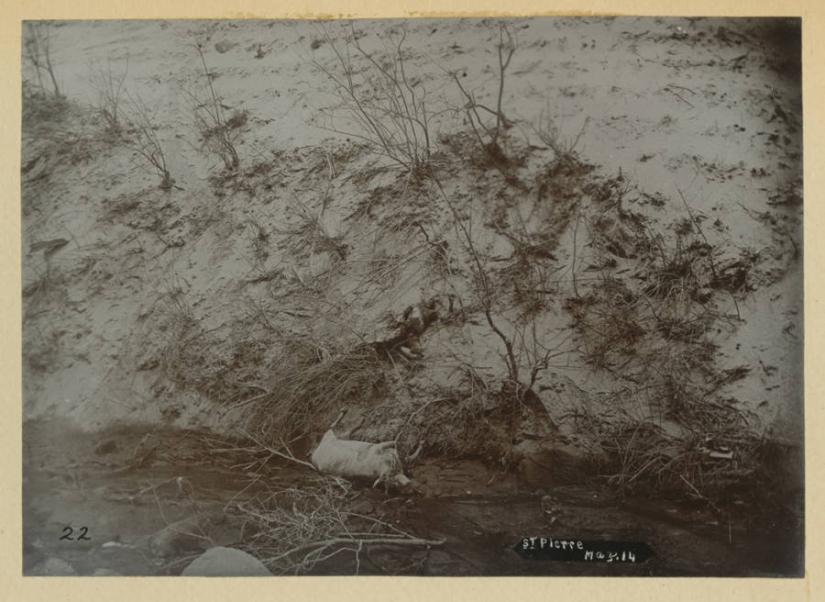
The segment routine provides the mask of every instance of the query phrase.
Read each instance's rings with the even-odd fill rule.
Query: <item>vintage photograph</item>
[[[21,35],[22,111],[21,165],[23,449],[23,575],[194,576],[305,575],[803,577],[805,564],[803,341],[802,23],[800,18],[529,17],[354,20],[201,20],[23,21]]]

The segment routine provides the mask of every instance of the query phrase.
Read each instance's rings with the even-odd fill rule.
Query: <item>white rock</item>
[[[204,514],[185,519],[169,525],[152,535],[150,539],[150,548],[153,554],[160,557],[167,558],[193,552],[199,552],[206,549],[210,545],[206,536],[210,527],[210,518]]]
[[[61,576],[76,575],[77,573],[71,564],[59,558],[52,557],[39,564],[32,569],[31,574],[36,575],[56,575]]]
[[[195,560],[182,572],[182,576],[271,576],[272,574],[260,561],[249,554],[237,549],[222,547],[216,547],[207,551]]]
[[[110,569],[104,568],[99,568],[94,571],[93,576],[121,576],[121,574],[117,572]]]

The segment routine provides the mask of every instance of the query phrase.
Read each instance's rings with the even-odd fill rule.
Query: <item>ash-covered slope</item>
[[[797,443],[802,433],[801,89],[776,52],[769,23],[754,19],[613,19],[427,20],[333,24],[265,22],[177,22],[63,23],[53,28],[53,49],[66,103],[34,91],[25,99],[22,159],[24,416],[70,416],[88,430],[126,421],[171,423],[234,432],[239,427],[265,441],[309,448],[344,406],[354,438],[398,441],[402,453],[476,457],[537,483],[602,475],[621,487],[648,485],[722,496],[774,469]],[[99,78],[123,83],[121,129],[107,128]],[[175,186],[164,186],[146,154],[159,147]],[[416,328],[405,309],[438,311],[438,319]],[[239,164],[226,163],[228,142]]]

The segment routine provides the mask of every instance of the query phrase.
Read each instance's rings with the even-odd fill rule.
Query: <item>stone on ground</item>
[[[260,561],[249,554],[237,549],[222,547],[216,547],[207,551],[195,560],[182,572],[182,576],[271,576],[272,574]]]

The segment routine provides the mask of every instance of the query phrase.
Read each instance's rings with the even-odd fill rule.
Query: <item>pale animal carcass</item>
[[[360,441],[339,439],[330,428],[325,434],[311,456],[312,463],[321,472],[341,476],[347,478],[366,478],[374,480],[373,487],[383,482],[386,487],[390,485],[403,486],[409,485],[410,481],[403,473],[401,462],[394,442],[371,443]]]

